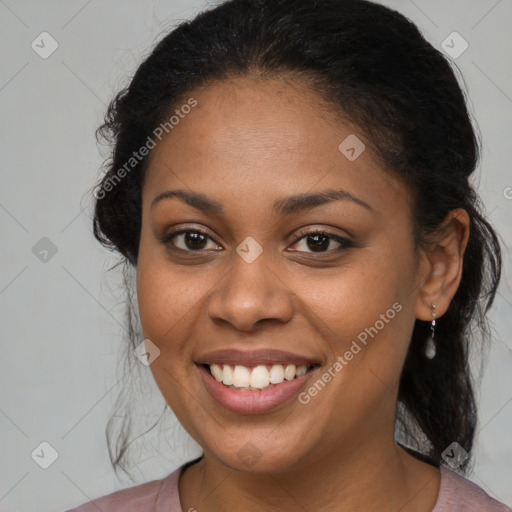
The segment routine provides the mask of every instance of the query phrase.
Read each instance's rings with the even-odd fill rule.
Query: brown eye
[[[302,249],[297,249],[297,252],[322,253],[346,249],[354,246],[353,242],[346,238],[334,234],[321,231],[315,231],[313,232],[307,233],[297,238],[293,245],[301,245]],[[334,242],[338,246],[333,248],[332,249],[331,245]]]
[[[308,235],[306,238],[306,246],[314,252],[320,252],[325,250],[329,247],[330,241],[329,237],[324,234],[316,234],[312,235]]]
[[[211,249],[218,249],[221,247],[215,242],[204,232],[197,230],[184,230],[177,232],[166,235],[163,239],[162,242],[179,250],[191,252],[200,251]],[[210,247],[208,247],[208,243],[211,243]]]

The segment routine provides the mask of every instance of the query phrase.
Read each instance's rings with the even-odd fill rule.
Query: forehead
[[[345,121],[313,91],[303,84],[275,80],[237,79],[212,84],[192,91],[186,96],[195,100],[198,104],[178,121],[152,152],[146,178],[145,191],[155,196],[167,188],[189,188],[209,196],[216,195],[221,199],[244,197],[246,201],[253,198],[260,202],[270,196],[274,199],[286,193],[295,194],[332,188],[342,188],[368,202],[373,202],[377,210],[391,206],[395,208],[408,201],[405,187],[382,167],[372,152],[369,142],[359,128]]]

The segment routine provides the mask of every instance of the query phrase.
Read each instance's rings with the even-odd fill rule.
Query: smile
[[[251,368],[246,366],[238,365],[233,366],[226,364],[211,364],[209,367],[210,372],[217,382],[221,382],[226,386],[235,389],[247,391],[253,391],[269,389],[285,381],[289,381],[302,376],[312,369],[314,365],[302,365],[298,366],[291,364],[259,365]]]
[[[254,414],[267,412],[281,406],[297,397],[312,376],[317,373],[321,366],[320,361],[312,358],[291,353],[272,350],[241,351],[237,350],[222,350],[203,355],[195,360],[203,386],[216,404],[230,411],[240,414]]]

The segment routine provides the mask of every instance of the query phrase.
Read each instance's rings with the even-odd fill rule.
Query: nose
[[[214,322],[228,324],[239,331],[252,332],[259,328],[263,323],[286,323],[293,317],[293,293],[276,273],[270,268],[269,263],[263,253],[255,261],[248,263],[236,254],[230,270],[211,294],[207,306],[208,315]]]

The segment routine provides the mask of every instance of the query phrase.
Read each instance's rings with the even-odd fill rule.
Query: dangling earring
[[[431,333],[428,338],[426,343],[424,352],[426,357],[431,360],[435,357],[436,353],[436,347],[434,339],[434,336],[436,320],[435,319],[437,315],[436,310],[436,306],[433,304],[431,304],[432,310],[432,315],[433,319],[431,323]]]

